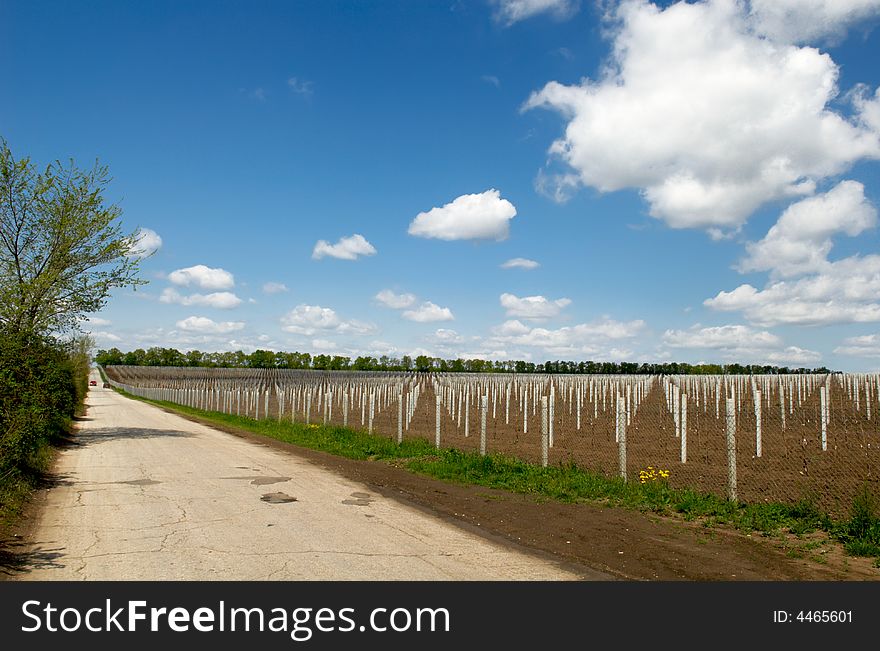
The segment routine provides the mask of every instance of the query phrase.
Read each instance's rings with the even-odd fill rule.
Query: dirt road
[[[46,493],[18,578],[34,580],[299,579],[431,580],[438,579],[603,579],[611,575],[529,554],[501,541],[474,534],[404,502],[385,497],[370,488],[283,451],[209,428],[99,387],[90,390],[87,413],[73,445],[63,451],[57,464],[58,485]]]

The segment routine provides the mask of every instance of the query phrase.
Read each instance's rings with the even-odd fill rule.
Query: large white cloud
[[[421,303],[417,308],[405,311],[401,314],[405,319],[416,322],[433,322],[454,320],[454,315],[448,307],[441,307],[429,301]]]
[[[408,233],[414,236],[447,240],[485,239],[504,240],[509,236],[509,222],[517,213],[516,208],[508,200],[500,198],[499,190],[491,189],[482,193],[461,195],[449,203],[418,214],[409,226]]]
[[[312,336],[319,332],[325,333],[334,332],[341,334],[361,335],[374,333],[376,329],[374,325],[356,320],[342,320],[333,309],[316,305],[300,304],[286,314],[281,318],[282,330],[291,333]]]
[[[375,255],[377,251],[374,246],[367,241],[361,234],[355,234],[348,237],[343,237],[335,244],[331,244],[324,240],[319,240],[315,245],[312,256],[316,260],[325,257],[331,257],[346,260],[355,260],[361,256],[368,256]]]
[[[788,207],[762,240],[747,245],[747,256],[739,265],[740,271],[771,271],[775,277],[788,277],[830,269],[831,263],[826,259],[832,247],[832,236],[837,233],[855,236],[877,224],[877,211],[864,196],[864,185],[854,181],[843,181],[830,191],[797,202]]]
[[[500,305],[505,308],[507,316],[531,319],[543,319],[557,316],[565,307],[571,304],[571,300],[567,298],[552,300],[540,295],[533,296],[519,297],[509,293],[505,293],[500,296]]]
[[[559,176],[558,193],[575,183],[608,192],[626,188],[638,188],[650,205],[650,213],[675,228],[702,227],[715,234],[740,227],[757,208],[771,200],[812,194],[818,180],[840,173],[860,159],[880,157],[877,125],[867,118],[877,112],[877,98],[864,91],[853,96],[856,114],[850,119],[830,108],[837,95],[838,68],[829,55],[814,49],[775,42],[753,32],[745,4],[729,0],[677,3],[663,9],[643,0],[621,2],[612,27],[613,53],[600,78],[569,86],[553,81],[529,98],[523,109],[543,107],[558,111],[568,120],[565,135],[550,146],[551,157],[561,160],[570,170]]]
[[[835,348],[833,353],[861,357],[880,357],[880,335],[876,334],[865,335],[846,338],[842,343],[842,345]]]
[[[752,348],[761,349],[779,347],[783,342],[778,336],[766,331],[756,331],[748,326],[740,325],[726,325],[722,326],[700,328],[699,326],[686,330],[667,330],[663,336],[663,343],[673,348],[706,348],[713,349]]]
[[[595,358],[620,359],[631,357],[633,351],[617,347],[608,347],[608,342],[618,342],[633,338],[643,333],[647,324],[641,320],[623,322],[604,317],[596,321],[553,329],[530,327],[517,320],[509,320],[492,329],[492,335],[484,342],[487,348],[503,348],[511,346],[541,349],[545,353],[561,356],[581,356],[588,355]]]
[[[811,325],[880,321],[880,255],[853,256],[828,264],[823,272],[798,279],[773,282],[761,291],[750,284],[743,284],[730,291],[721,291],[715,297],[704,300],[704,305],[720,311],[741,311],[750,322],[766,327],[782,324]]]
[[[376,294],[375,299],[384,306],[394,309],[401,309],[409,307],[416,303],[417,298],[414,294],[408,293],[397,294],[389,289],[384,289]]]
[[[168,275],[168,280],[176,285],[188,287],[193,286],[207,290],[231,289],[234,285],[234,278],[231,273],[221,268],[213,268],[200,264],[191,267],[175,270]]]
[[[222,309],[231,309],[236,307],[242,303],[241,299],[232,292],[214,292],[205,294],[196,293],[188,295],[182,295],[173,288],[165,288],[159,298],[161,303],[178,304],[186,306],[201,306]]]
[[[579,4],[579,0],[491,0],[496,7],[495,19],[509,26],[519,21],[544,13],[549,13],[558,18],[567,18],[577,11]]]
[[[182,330],[189,332],[212,334],[225,334],[243,329],[245,326],[245,322],[216,322],[209,318],[196,316],[192,316],[176,322],[176,326]]]
[[[662,337],[663,344],[672,348],[706,349],[716,351],[726,360],[755,362],[763,364],[788,364],[795,363],[802,364],[813,363],[822,358],[818,352],[791,346],[784,346],[780,337],[765,330],[759,331],[744,325],[730,325],[707,327],[697,325],[687,330],[667,330]]]
[[[880,0],[750,0],[751,17],[755,31],[780,42],[807,43],[821,39],[841,37],[848,27],[856,22],[880,13]]]
[[[128,256],[142,259],[152,255],[162,247],[162,238],[154,230],[146,228],[139,228],[132,239],[132,245],[128,252]]]

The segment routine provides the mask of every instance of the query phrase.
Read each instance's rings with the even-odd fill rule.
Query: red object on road
[[[89,383],[90,386],[97,386],[97,381],[95,380],[91,380]]]

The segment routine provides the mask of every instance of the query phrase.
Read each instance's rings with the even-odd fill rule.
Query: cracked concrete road
[[[400,501],[383,496],[298,457],[197,424],[141,402],[130,400],[99,386],[90,388],[87,415],[72,446],[61,452],[56,468],[60,484],[49,489],[34,527],[20,580],[41,580],[526,580],[603,579],[609,576],[585,569],[568,567],[471,532]]]

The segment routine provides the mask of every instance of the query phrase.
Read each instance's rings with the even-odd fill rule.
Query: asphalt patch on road
[[[251,485],[259,485],[257,486],[267,485],[289,481],[291,477],[268,477],[260,475],[251,475],[249,476],[221,477],[220,479],[229,480],[250,480]]]
[[[369,506],[374,500],[369,493],[359,492],[354,492],[349,499],[342,500],[342,503],[348,505],[365,506]]]
[[[263,495],[260,500],[272,504],[279,504],[295,502],[298,499],[283,492],[277,492],[275,493],[268,493]]]
[[[162,482],[154,480],[147,478],[133,480],[118,482],[113,483],[120,484],[138,486],[145,486],[161,484]]]

